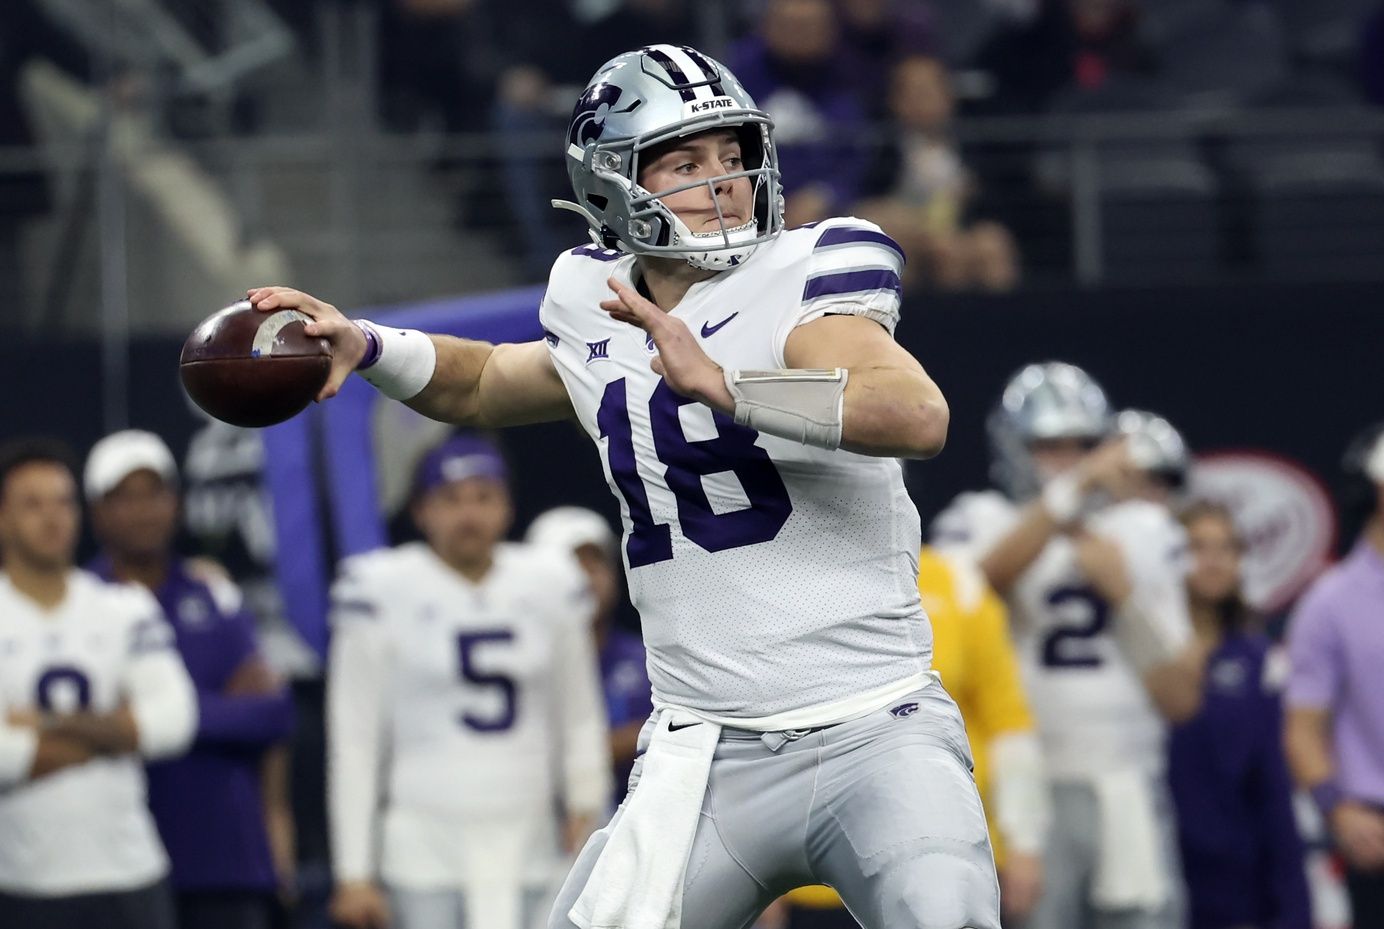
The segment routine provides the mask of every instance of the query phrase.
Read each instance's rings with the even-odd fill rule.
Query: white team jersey
[[[70,572],[66,598],[56,609],[46,612],[12,587],[7,576],[0,574],[0,716],[11,710],[31,710],[112,712],[131,698],[141,675],[176,676],[187,700],[193,692],[158,603],[142,587],[106,584],[86,571]],[[0,790],[0,891],[38,896],[54,896],[135,889],[160,879],[167,871],[167,859],[147,806],[143,760],[136,755],[96,759],[34,781],[9,784]]]
[[[572,557],[540,547],[499,545],[492,569],[480,583],[472,583],[446,565],[422,542],[347,559],[332,593],[334,626],[328,692],[329,778],[334,860],[338,879],[382,877],[402,887],[457,887],[473,851],[491,852],[475,834],[486,823],[508,824],[510,834],[528,830],[530,863],[549,867],[556,853],[556,808],[592,813],[603,811],[610,794],[608,738],[590,624],[593,607],[585,576]]]
[[[649,366],[655,350],[641,329],[612,319],[597,305],[610,297],[609,276],[630,283],[636,259],[589,246],[559,256],[540,311],[549,350],[582,425],[599,447],[608,481],[621,506],[629,592],[641,618],[655,700],[723,716],[756,717],[832,702],[924,672],[930,667],[931,634],[915,585],[921,526],[897,460],[814,448],[738,426],[729,417],[673,392]],[[901,252],[875,225],[854,219],[835,219],[780,234],[739,266],[692,286],[675,310],[714,361],[728,369],[783,369],[785,342],[794,327],[830,314],[863,315],[892,331],[898,319]]]
[[[1111,635],[1112,609],[1081,576],[1071,539],[1056,535],[1015,584],[1007,600],[1028,694],[1037,720],[1049,774],[1058,779],[1086,779],[1130,764],[1156,774],[1164,768],[1166,727],[1139,676]],[[1192,634],[1183,585],[1185,539],[1181,528],[1164,507],[1140,500],[1108,506],[1084,520],[1088,531],[1115,541],[1124,556],[1136,595],[1171,632],[1171,640],[1189,641]],[[1015,525],[1020,511],[998,491],[962,494],[933,524],[933,541],[940,547],[958,549],[979,560]]]

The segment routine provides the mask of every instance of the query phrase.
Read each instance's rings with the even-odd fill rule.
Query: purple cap
[[[486,439],[474,434],[460,434],[449,439],[425,454],[414,471],[413,498],[418,498],[445,484],[477,477],[485,478],[507,484],[508,478],[507,467],[496,446]]]

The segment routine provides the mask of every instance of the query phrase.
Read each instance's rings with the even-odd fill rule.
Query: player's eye
[[[723,160],[724,165],[738,171],[743,166],[743,161],[741,157],[737,155],[732,155]]]
[[[698,166],[694,163],[689,162],[680,165],[674,170],[678,173],[685,174],[689,174],[695,171]]]

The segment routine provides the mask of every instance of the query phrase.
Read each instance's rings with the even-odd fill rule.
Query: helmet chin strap
[[[753,219],[737,227],[710,232],[694,233],[674,214],[673,222],[675,242],[689,244],[703,241],[715,247],[703,252],[690,252],[684,255],[685,260],[693,267],[703,270],[721,271],[737,266],[747,260],[756,249],[758,245],[744,245],[738,249],[734,246],[753,240],[758,234],[758,222]]]

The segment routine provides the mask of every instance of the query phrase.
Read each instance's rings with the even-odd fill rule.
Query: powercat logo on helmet
[[[569,142],[580,148],[591,142],[599,141],[603,132],[606,119],[609,115],[631,113],[644,102],[637,98],[620,110],[613,109],[622,96],[622,88],[608,83],[599,83],[587,89],[579,99],[574,110],[569,132]]]
[[[720,110],[739,109],[740,105],[734,98],[726,96],[719,96],[707,100],[693,101],[684,104],[683,108],[684,118],[700,115]]]

